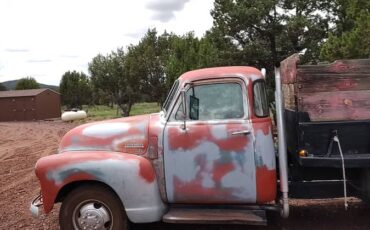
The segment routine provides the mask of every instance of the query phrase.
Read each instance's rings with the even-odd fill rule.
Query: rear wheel
[[[105,230],[129,230],[129,221],[120,200],[116,195],[116,194],[107,188],[97,185],[86,185],[77,188],[69,193],[63,202],[60,210],[59,217],[60,226],[62,230],[69,230],[73,229],[80,230],[90,229]]]

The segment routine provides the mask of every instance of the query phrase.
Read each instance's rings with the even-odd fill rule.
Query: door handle
[[[251,131],[249,130],[244,130],[240,131],[236,131],[231,134],[233,135],[247,135],[251,133]]]

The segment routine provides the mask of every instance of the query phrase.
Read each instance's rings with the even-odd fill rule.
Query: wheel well
[[[55,203],[62,202],[69,193],[75,189],[82,186],[100,186],[108,189],[113,193],[120,199],[118,195],[110,186],[105,183],[98,181],[85,180],[83,181],[76,181],[68,184],[61,188],[55,200]],[[122,206],[123,204],[121,200]]]

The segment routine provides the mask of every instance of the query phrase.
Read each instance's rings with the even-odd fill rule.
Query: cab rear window
[[[269,111],[266,93],[266,88],[265,83],[263,80],[259,80],[255,82],[254,81],[253,88],[254,108],[254,112],[257,117],[266,117],[269,115]]]

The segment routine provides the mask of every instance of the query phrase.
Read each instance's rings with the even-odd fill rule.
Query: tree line
[[[212,66],[217,66],[217,50],[209,38],[197,38],[192,32],[181,36],[165,32],[159,35],[156,29],[149,29],[137,45],[130,45],[126,50],[119,48],[106,55],[99,54],[90,61],[88,68],[90,77],[83,73],[79,73],[75,71],[65,73],[62,78],[60,85],[60,91],[63,96],[63,102],[69,106],[74,107],[83,104],[114,104],[118,105],[122,112],[122,116],[128,116],[133,104],[139,101],[153,101],[161,104],[164,102],[166,95],[172,84],[182,73],[189,70]]]
[[[39,83],[32,77],[26,77],[18,80],[15,87],[15,90],[19,90],[34,89],[39,89],[40,87]],[[7,88],[4,84],[0,83],[0,91],[5,91],[9,90]]]
[[[99,54],[90,61],[88,69],[89,75],[72,71],[67,72],[63,75],[60,85],[60,90],[64,104],[73,107],[83,104],[99,104],[118,105],[124,116],[128,116],[132,105],[139,101],[155,101],[161,104],[175,79],[185,72],[190,70],[207,67],[238,65],[248,65],[260,68],[265,67],[271,75],[275,63],[280,61],[294,53],[305,51],[301,61],[305,63],[315,63],[344,58],[370,58],[370,0],[229,0],[215,0],[211,14],[213,18],[213,26],[200,39],[190,32],[182,36],[166,32],[160,34],[154,29],[149,29],[137,45],[131,45],[126,48],[118,48],[107,55]],[[268,78],[271,92],[273,88],[272,78]]]

